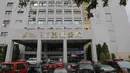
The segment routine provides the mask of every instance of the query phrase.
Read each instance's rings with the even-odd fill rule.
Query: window
[[[7,5],[7,7],[12,7],[13,6],[13,2],[8,2]]]
[[[6,10],[5,15],[11,15],[12,11],[7,11]]]
[[[38,23],[39,25],[46,24],[46,21],[44,20],[38,20]]]
[[[61,7],[62,5],[62,1],[57,1],[56,4],[57,7]]]
[[[22,23],[22,20],[16,20],[15,23]]]
[[[106,17],[106,21],[108,22],[112,22],[112,20],[111,13],[105,13]]]
[[[24,64],[17,64],[17,70],[18,70],[26,68],[26,65]]]
[[[63,24],[62,20],[56,20],[56,24]]]
[[[65,19],[64,24],[72,24],[72,20],[66,20]]]
[[[47,6],[47,2],[45,1],[41,1],[39,4],[40,7],[46,7]]]
[[[38,3],[35,1],[31,1],[30,5],[36,7],[38,6]]]
[[[65,6],[71,7],[72,6],[70,1],[65,1],[64,3],[64,7]]]
[[[28,24],[31,25],[35,24],[35,21],[32,20],[28,20]]]
[[[54,14],[54,10],[53,9],[49,9],[48,12],[48,14]]]
[[[74,14],[81,14],[81,12],[79,11],[74,11]]]
[[[39,12],[39,16],[44,15],[46,15],[46,10],[40,10]]]
[[[18,14],[23,14],[25,12],[23,11],[17,11]]]
[[[1,36],[7,36],[8,34],[8,32],[1,32]]]
[[[54,7],[54,1],[49,1],[48,3],[48,7]]]
[[[68,6],[68,1],[64,1],[64,6]]]
[[[11,20],[4,20],[3,24],[9,25],[10,21]]]
[[[82,24],[82,21],[80,20],[74,20],[74,24]]]
[[[64,14],[72,14],[71,9],[65,9],[64,12]]]
[[[48,24],[54,24],[54,20],[48,20]]]
[[[62,14],[62,9],[57,9],[56,12],[56,14]]]
[[[28,12],[32,15],[36,15],[37,13],[37,11],[33,10],[35,11],[32,11]]]
[[[77,7],[77,5],[74,1],[73,6],[73,7]]]

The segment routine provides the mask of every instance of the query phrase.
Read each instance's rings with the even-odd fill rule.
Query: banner
[[[71,54],[71,56],[77,56],[85,53],[83,52],[85,51],[73,51]]]

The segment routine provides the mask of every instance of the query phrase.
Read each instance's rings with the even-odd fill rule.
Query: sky
[[[128,0],[126,8],[126,11],[128,16],[129,24],[130,22],[130,0]]]

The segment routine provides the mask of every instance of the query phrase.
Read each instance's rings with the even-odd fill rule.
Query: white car
[[[28,63],[33,64],[37,64],[37,58],[29,58],[27,61]]]

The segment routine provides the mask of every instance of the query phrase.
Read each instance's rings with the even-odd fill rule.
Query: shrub
[[[106,59],[111,59],[110,53],[108,51],[106,54]]]
[[[100,62],[103,63],[106,58],[104,53],[102,52],[100,55]]]
[[[116,58],[116,57],[114,53],[110,54],[112,55],[112,59]]]

